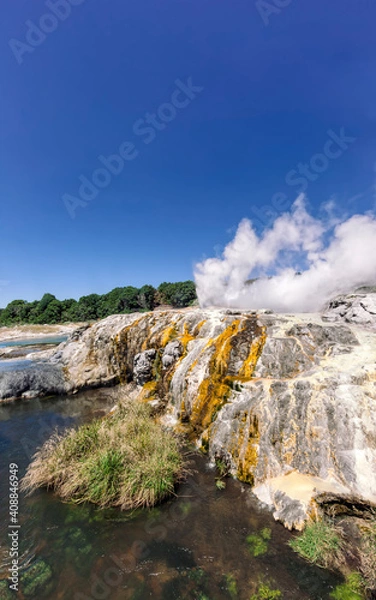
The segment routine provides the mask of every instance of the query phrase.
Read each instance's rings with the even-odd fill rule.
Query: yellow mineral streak
[[[151,318],[149,316],[145,318],[146,326],[146,330],[143,334],[144,338],[144,340],[141,347],[141,352],[142,352],[148,349],[154,345],[151,343],[152,333],[153,326],[154,326],[156,321],[155,317]]]
[[[201,383],[198,390],[198,394],[192,408],[191,421],[192,425],[196,428],[204,429],[209,426],[220,407],[226,402],[231,390],[229,386],[224,381],[232,348],[231,341],[234,336],[239,332],[240,324],[240,320],[235,320],[214,340],[209,341],[209,346],[214,346],[214,351],[209,362],[209,375]]]
[[[186,353],[189,342],[195,339],[195,335],[193,335],[189,332],[187,324],[185,322],[184,327],[183,334],[177,336],[177,339],[182,343],[183,347],[183,357]]]
[[[156,398],[157,390],[157,382],[155,381],[149,381],[143,385],[143,387],[139,395],[138,394],[138,399],[141,401],[148,402],[153,400]]]
[[[244,429],[243,437],[239,436],[238,456],[237,475],[240,480],[253,484],[254,478],[254,472],[258,462],[258,455],[259,435],[257,419],[251,415],[247,415],[246,422]]]
[[[194,332],[194,336],[198,336],[198,333],[199,335],[201,329],[206,322],[206,320],[203,320],[199,322],[194,329],[193,334]]]
[[[173,323],[163,331],[161,341],[161,345],[163,348],[172,340],[176,338],[178,334],[177,333],[175,323]]]
[[[210,340],[207,347],[214,347],[214,351],[210,360],[208,377],[203,380],[199,387],[197,397],[193,405],[191,420],[194,427],[206,428],[210,425],[219,409],[225,404],[232,390],[233,383],[237,381],[244,382],[251,379],[258,360],[266,343],[266,328],[262,327],[261,334],[251,344],[250,352],[237,375],[227,375],[234,338],[246,330],[246,321],[235,320],[214,340]],[[249,456],[253,451],[249,450]]]
[[[245,321],[235,320],[214,340],[209,341],[208,347],[214,346],[214,351],[209,363],[209,373],[199,386],[197,398],[194,403],[190,420],[194,428],[204,430],[202,441],[203,448],[209,446],[211,425],[217,413],[227,401],[232,391],[234,381],[244,382],[252,379],[257,362],[263,350],[266,340],[266,327],[261,328],[261,333],[252,341],[248,355],[237,375],[228,375],[228,369],[235,338],[249,330],[249,324]],[[259,434],[257,418],[245,412],[239,432],[234,432],[233,443],[230,452],[237,467],[237,475],[240,480],[253,484],[255,470],[258,463]]]
[[[266,340],[266,327],[263,327],[261,335],[252,342],[250,352],[247,358],[244,362],[239,372],[239,378],[242,380],[249,380],[251,379],[258,360],[262,353]]]
[[[127,354],[128,340],[128,336],[129,332],[133,327],[137,327],[142,319],[138,319],[123,329],[117,334],[113,337],[113,348],[114,356],[119,366],[119,381],[122,385],[127,382],[126,372],[125,365],[125,358]],[[121,368],[122,364],[125,367]]]

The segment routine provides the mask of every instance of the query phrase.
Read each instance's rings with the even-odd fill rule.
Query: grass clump
[[[246,540],[248,544],[250,553],[255,557],[257,557],[267,553],[268,549],[268,543],[271,538],[271,532],[270,528],[263,528],[259,533],[251,534],[247,536]]]
[[[337,528],[333,524],[322,521],[318,521],[307,525],[301,535],[289,541],[289,546],[303,558],[312,563],[325,568],[338,565],[343,562],[343,542]]]
[[[53,488],[64,500],[78,502],[91,502],[102,507],[116,506],[122,509],[131,509],[143,507],[151,507],[173,493],[175,485],[183,476],[185,469],[177,438],[171,433],[164,430],[151,418],[150,409],[147,404],[122,402],[113,414],[104,419],[97,419],[87,425],[71,429],[61,435],[55,433],[35,455],[22,482],[23,489],[30,492],[39,487]]]
[[[336,587],[333,592],[330,593],[330,597],[334,600],[363,600],[365,596],[364,595],[364,581],[360,574],[356,572],[352,572],[346,577],[346,582],[337,586]]]
[[[215,484],[218,490],[223,490],[226,488],[226,484],[224,480],[228,475],[229,473],[229,468],[227,464],[222,460],[216,457],[215,462],[216,467],[218,474],[218,475],[215,479]]]
[[[237,582],[236,579],[233,574],[229,573],[225,575],[226,587],[227,590],[232,600],[236,600],[238,596]]]
[[[276,589],[274,590],[269,587],[266,583],[260,582],[257,589],[257,592],[251,596],[250,600],[275,600],[280,599],[282,595],[280,590]]]
[[[220,491],[225,489],[226,487],[226,483],[221,479],[216,479],[215,484],[217,489],[220,490]]]
[[[360,569],[366,584],[366,588],[370,590],[376,590],[376,520],[374,519],[362,533],[360,548]]]

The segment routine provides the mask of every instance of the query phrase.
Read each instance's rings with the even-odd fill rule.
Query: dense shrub
[[[0,325],[13,325],[25,323],[34,324],[54,324],[66,322],[80,322],[101,319],[113,314],[152,310],[157,306],[163,304],[169,305],[175,308],[181,308],[191,305],[196,299],[196,289],[193,281],[163,283],[156,289],[150,285],[145,285],[140,288],[129,286],[116,288],[104,295],[92,294],[83,296],[77,301],[73,299],[59,300],[53,295],[48,293],[44,294],[40,301],[28,302],[24,300],[15,300],[9,303],[4,309],[0,309]]]

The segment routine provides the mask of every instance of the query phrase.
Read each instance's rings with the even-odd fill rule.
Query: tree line
[[[130,286],[124,287],[118,287],[103,295],[93,294],[81,297],[78,301],[74,299],[58,300],[53,294],[47,293],[38,301],[28,302],[24,300],[13,300],[4,309],[0,309],[0,325],[29,324],[52,324],[68,322],[77,322],[101,319],[113,314],[150,311],[159,306],[166,305],[176,308],[182,308],[193,304],[197,298],[194,281],[185,281],[172,283],[164,282],[156,289],[151,285],[145,285],[140,288]]]

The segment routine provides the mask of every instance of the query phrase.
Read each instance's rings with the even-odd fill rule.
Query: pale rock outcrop
[[[359,292],[349,295],[341,295],[331,301],[323,315],[323,319],[330,321],[338,321],[342,320],[349,323],[354,323],[370,327],[376,330],[376,292],[370,293],[365,292],[363,293]]]

